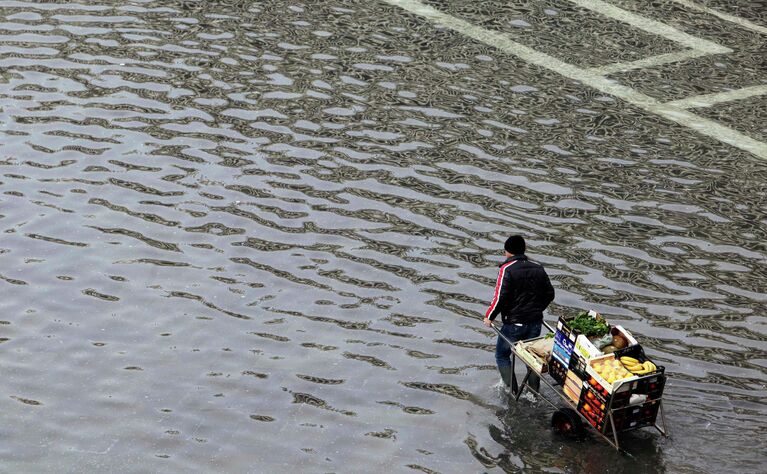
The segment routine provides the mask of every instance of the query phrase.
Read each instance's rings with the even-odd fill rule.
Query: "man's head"
[[[525,241],[523,237],[518,235],[513,235],[507,239],[504,245],[504,249],[508,256],[523,254],[525,253],[526,247]]]

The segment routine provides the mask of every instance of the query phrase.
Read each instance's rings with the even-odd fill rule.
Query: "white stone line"
[[[669,53],[653,56],[630,62],[609,64],[607,65],[588,69],[589,72],[601,75],[609,75],[614,73],[643,68],[653,67],[665,64],[672,63],[709,55],[709,53],[698,50],[692,50],[688,49],[683,51]]]
[[[664,103],[667,105],[682,109],[709,107],[715,104],[745,99],[754,96],[764,95],[767,94],[767,85],[758,85],[729,91],[695,96]]]
[[[704,12],[720,18],[756,32],[767,35],[767,27],[756,24],[746,19],[718,11],[702,5],[693,2],[689,0],[671,0],[677,3],[685,6],[689,8]]]
[[[668,25],[652,19],[635,14],[600,0],[568,0],[571,2],[583,8],[589,9],[595,12],[631,25],[637,28],[661,37],[674,41],[690,48],[711,54],[720,54],[732,52],[732,50],[707,40],[690,35]]]
[[[578,67],[516,42],[507,35],[470,24],[466,21],[442,12],[416,0],[382,0],[385,2],[420,16],[440,26],[448,28],[514,56],[526,62],[549,70],[621,99],[630,104],[694,130],[699,133],[753,154],[763,159],[767,159],[767,144],[708,119],[697,116],[683,109],[662,103],[629,87],[619,84],[600,75]]]

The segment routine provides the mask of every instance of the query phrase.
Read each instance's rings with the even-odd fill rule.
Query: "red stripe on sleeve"
[[[500,290],[502,285],[503,280],[506,268],[507,268],[518,261],[514,260],[500,267],[498,279],[495,287],[493,299],[485,315],[485,319],[488,319],[492,313],[495,309],[499,301]]]

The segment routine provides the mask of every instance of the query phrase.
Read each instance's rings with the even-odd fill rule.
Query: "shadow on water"
[[[498,424],[489,424],[488,436],[504,450],[499,451],[497,446],[483,447],[473,438],[467,438],[466,443],[473,456],[486,467],[497,467],[506,472],[526,472],[530,469],[544,468],[548,470],[589,474],[606,473],[666,473],[663,458],[664,439],[655,431],[647,428],[620,435],[619,439],[622,447],[626,452],[619,452],[609,445],[592,429],[588,426],[586,438],[579,440],[567,439],[553,432],[549,424],[554,409],[543,401],[531,402],[522,400],[518,402],[509,401],[509,408],[498,411]]]

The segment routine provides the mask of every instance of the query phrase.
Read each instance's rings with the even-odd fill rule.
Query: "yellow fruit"
[[[607,368],[602,364],[598,364],[600,365],[595,365],[594,368],[597,372],[598,373],[602,373]]]
[[[620,358],[621,362],[626,363],[628,363],[632,365],[637,364],[639,364],[639,361],[636,359],[632,357],[626,356],[624,356]]]
[[[649,361],[646,361],[642,364],[644,369],[648,371],[653,371],[657,369],[657,368],[653,363]]]

